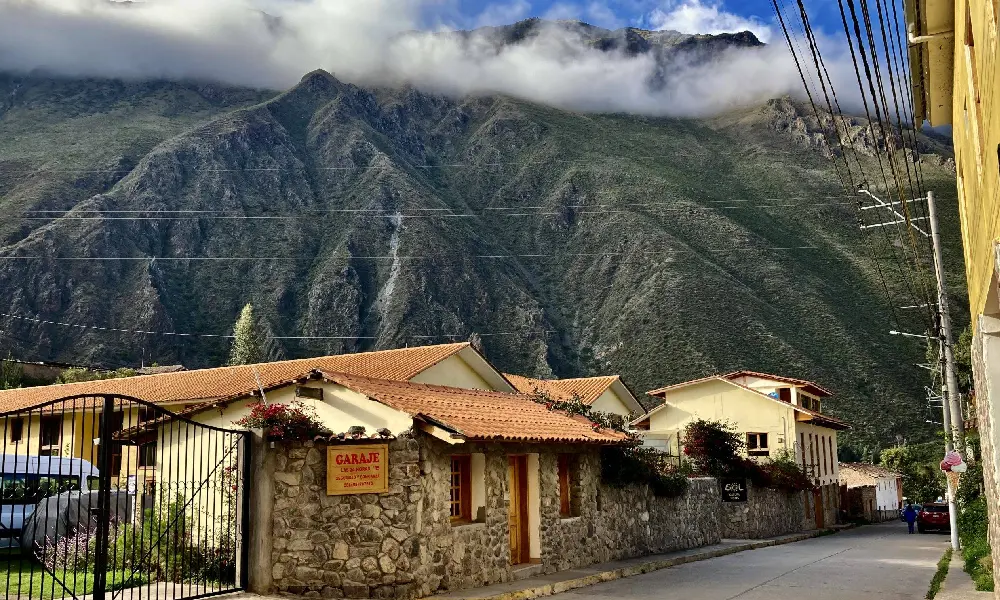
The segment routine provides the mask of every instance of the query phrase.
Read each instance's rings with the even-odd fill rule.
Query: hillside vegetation
[[[114,329],[96,330],[0,316],[0,346],[26,358],[117,366],[156,361],[198,367],[225,363],[227,339],[154,335],[117,330],[227,334],[242,306],[252,301],[269,337],[304,336],[323,339],[272,340],[273,355],[293,357],[443,342],[480,335],[488,357],[504,370],[544,377],[620,372],[637,392],[719,371],[746,368],[817,380],[837,393],[827,410],[852,422],[851,443],[874,448],[924,436],[920,345],[886,333],[894,327],[871,257],[900,251],[880,232],[866,238],[858,231],[856,199],[845,194],[815,119],[787,98],[706,121],[572,113],[501,97],[450,99],[409,88],[361,89],[318,70],[282,94],[187,84],[0,76],[0,292],[8,315]],[[948,239],[958,240],[948,145],[921,135],[924,183],[939,192]],[[963,307],[961,253],[952,245],[948,257],[957,306]],[[914,304],[897,269],[885,272],[896,303]],[[867,122],[855,120],[854,143],[866,151]],[[922,331],[919,317],[903,313],[901,327]]]

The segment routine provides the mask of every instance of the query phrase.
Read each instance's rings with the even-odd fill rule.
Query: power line
[[[650,255],[671,255],[678,254],[811,250],[819,250],[819,246],[790,246],[786,247],[749,247],[718,249],[639,250],[622,252],[565,253],[561,254],[532,253],[518,254],[443,254],[421,255],[356,255],[344,256],[350,260],[416,260],[448,258],[497,260],[543,258],[632,256],[637,254]],[[190,257],[168,256],[159,257],[141,256],[77,257],[16,256],[0,256],[0,260],[94,262],[109,261],[168,262],[231,261],[236,262],[259,261],[290,262],[317,260],[315,257],[270,256],[250,257]]]
[[[409,218],[435,218],[534,217],[565,216],[565,212],[554,210],[550,207],[531,206],[526,207],[488,207],[479,212],[452,213],[445,209],[431,209],[409,208],[404,210],[424,211],[417,214],[404,214],[383,209],[319,209],[299,211],[294,213],[277,213],[253,215],[241,214],[230,214],[236,211],[187,210],[73,210],[69,213],[49,216],[28,216],[21,219],[51,222],[64,221],[190,221],[213,220],[246,220],[275,221],[309,219],[341,213],[350,213],[376,217]],[[835,206],[847,207],[855,202],[831,202],[768,204],[736,204],[717,206],[708,206],[693,204],[678,206],[683,203],[625,203],[617,205],[566,205],[558,208],[577,210],[573,215],[634,214],[635,210],[600,210],[604,207],[620,207],[649,208],[659,212],[682,212],[728,210],[760,210],[786,208],[800,208],[805,209]],[[157,216],[124,216],[144,213]],[[56,211],[24,211],[31,214]],[[733,202],[750,202],[735,199]],[[593,208],[599,210],[579,210]],[[531,212],[513,212],[518,210]]]
[[[159,335],[172,337],[234,339],[235,335],[194,333],[185,333],[139,330],[68,323],[5,313],[0,313],[0,317],[3,317],[42,324],[113,333],[125,333],[145,335]],[[512,331],[479,333],[474,331],[464,334],[434,334],[408,335],[407,338],[423,339],[468,337],[474,333],[481,337],[508,336],[555,333],[555,330],[526,330],[524,331]],[[378,336],[346,335],[334,336],[267,336],[267,339],[284,340],[374,340]],[[28,341],[0,330],[4,334],[23,343]]]

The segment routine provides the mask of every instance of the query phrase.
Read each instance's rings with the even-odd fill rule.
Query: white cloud
[[[700,0],[670,0],[651,11],[646,20],[651,28],[659,30],[670,30],[692,34],[713,34],[751,31],[762,41],[766,43],[772,38],[772,28],[757,17],[745,17],[723,10],[720,3]]]
[[[802,90],[788,51],[781,44],[726,51],[705,64],[679,59],[668,65],[665,86],[649,85],[660,70],[651,56],[598,51],[560,28],[546,27],[519,45],[498,49],[482,38],[413,33],[421,21],[421,11],[437,0],[273,0],[251,7],[239,0],[151,0],[147,5],[113,6],[101,0],[0,0],[0,69],[26,71],[41,69],[61,74],[134,78],[194,78],[276,89],[291,87],[308,71],[322,67],[345,81],[361,84],[413,84],[425,90],[455,95],[501,93],[572,110],[630,112],[654,115],[691,116],[711,114]],[[840,73],[834,53],[828,54],[828,64],[835,75]]]

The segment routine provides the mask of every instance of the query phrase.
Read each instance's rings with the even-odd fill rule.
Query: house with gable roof
[[[505,377],[520,393],[527,394],[544,393],[557,400],[568,401],[577,398],[584,404],[598,411],[625,416],[639,415],[646,412],[634,394],[618,375],[561,379],[537,379],[506,373]]]
[[[814,524],[831,523],[836,519],[839,475],[837,433],[850,428],[844,421],[823,412],[824,403],[833,395],[830,391],[812,381],[745,370],[693,380],[656,389],[646,393],[663,400],[661,404],[632,423],[641,433],[645,444],[677,456],[683,450],[683,431],[688,424],[699,419],[727,422],[736,428],[745,443],[747,456],[755,459],[766,460],[786,451],[809,474],[818,491],[807,516]]]
[[[285,386],[317,370],[388,380],[441,385],[459,388],[509,392],[516,391],[509,381],[468,342],[464,342],[280,361],[260,364],[162,372],[134,377],[22,388],[0,391],[0,411],[5,412],[45,405],[66,397],[111,394],[141,399],[180,415],[204,412],[207,407],[223,407],[215,424],[226,428],[242,416],[229,407],[234,401],[259,396],[261,391]],[[89,460],[94,458],[94,438],[98,437],[92,407],[90,411],[78,410],[40,410],[9,418],[3,432],[2,454],[74,457]],[[117,450],[112,462],[116,477],[138,475],[140,479],[152,479],[157,456],[156,441],[137,446],[125,446]],[[156,417],[155,411],[134,405],[116,416],[125,429]]]

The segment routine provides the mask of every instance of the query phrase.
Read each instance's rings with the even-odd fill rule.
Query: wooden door
[[[517,564],[530,562],[530,549],[528,533],[527,482],[527,456],[522,455],[518,456],[509,456],[509,521],[511,564]]]
[[[816,488],[813,493],[814,497],[815,517],[816,528],[824,528],[824,511],[822,493],[821,489]]]

